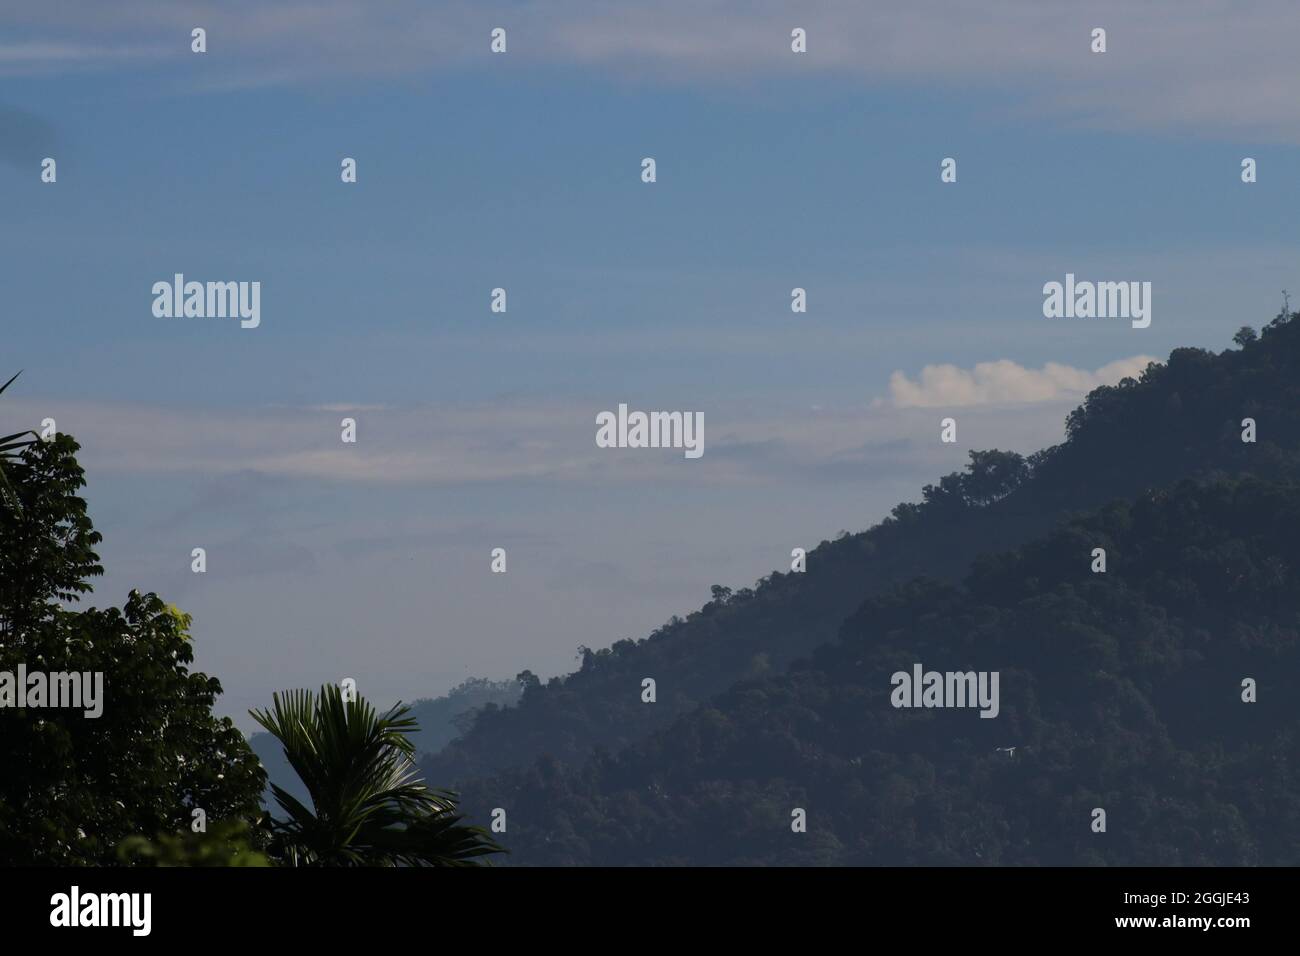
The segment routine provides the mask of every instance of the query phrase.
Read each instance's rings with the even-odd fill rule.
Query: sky
[[[378,703],[438,695],[467,677],[572,671],[577,648],[639,637],[708,600],[710,584],[742,587],[789,564],[790,549],[868,527],[981,447],[1029,452],[1061,440],[1065,415],[1092,386],[1115,382],[1182,345],[1223,350],[1241,324],[1263,325],[1300,284],[1292,211],[1300,198],[1300,100],[1290,93],[1300,7],[1289,3],[945,3],[605,2],[94,2],[0,3],[0,177],[4,376],[24,370],[0,404],[7,432],[50,418],[78,440],[105,573],[88,604],[121,606],[131,588],[155,591],[193,615],[198,666],[223,681],[220,709],[246,729],[273,691],[351,678]],[[1152,323],[1043,317],[1043,283],[1080,279],[1152,282]],[[702,412],[705,451],[597,448],[595,415],[619,407]],[[178,273],[195,280],[261,282],[261,322],[154,316],[152,285]],[[940,443],[940,419],[958,420],[957,443]],[[491,549],[507,549],[507,573],[491,573]],[[807,313],[791,312],[792,288],[807,289]],[[1257,160],[1258,182],[1241,182],[1242,158]],[[342,418],[357,420],[356,444],[340,441]],[[357,160],[357,183],[341,182],[342,158]],[[207,572],[191,573],[192,548],[207,550]],[[793,28],[807,30],[807,53],[790,51]],[[943,158],[957,160],[957,182],[940,182]],[[193,28],[207,30],[207,53],[191,52]],[[496,287],[507,289],[507,312],[489,310]],[[1107,52],[1090,51],[1095,27],[1107,30]],[[655,158],[657,182],[642,182],[642,158]],[[41,182],[44,158],[57,160],[57,182]],[[506,29],[506,53],[490,52],[495,27]]]

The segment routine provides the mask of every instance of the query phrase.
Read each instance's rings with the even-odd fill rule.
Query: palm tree
[[[428,789],[414,772],[414,747],[405,733],[419,729],[407,706],[397,705],[381,717],[362,697],[346,701],[339,688],[326,684],[318,697],[307,689],[274,694],[271,711],[250,711],[251,716],[283,745],[286,758],[307,789],[314,807],[310,809],[274,783],[271,790],[288,819],[270,821],[273,851],[291,866],[480,866],[482,857],[504,851],[482,827],[462,825],[453,792]]]
[[[0,437],[0,491],[7,496],[12,490],[5,475],[4,466],[6,462],[17,458],[19,451],[31,444],[37,434],[29,430],[6,436]],[[21,372],[19,372],[9,379],[0,389],[0,395],[11,385]],[[16,496],[14,505],[18,506]]]

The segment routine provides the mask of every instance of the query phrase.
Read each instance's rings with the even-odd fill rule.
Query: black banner
[[[5,888],[0,906],[7,940],[76,932],[81,939],[153,939],[171,943],[272,942],[382,943],[402,926],[431,941],[461,939],[466,932],[588,933],[596,927],[623,935],[721,934],[809,928],[870,938],[872,933],[923,927],[926,940],[983,938],[1003,941],[1132,937],[1141,945],[1203,937],[1228,946],[1243,933],[1285,931],[1295,874],[1288,869],[654,869],[531,869],[502,867],[464,870],[372,869],[37,869],[0,871]]]

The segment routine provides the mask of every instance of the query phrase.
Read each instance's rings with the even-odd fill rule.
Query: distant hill
[[[777,572],[737,592],[715,587],[716,599],[683,619],[675,618],[641,641],[624,640],[599,651],[586,650],[580,671],[542,683],[530,678],[518,706],[480,714],[469,732],[421,763],[427,780],[455,786],[508,769],[526,767],[542,757],[579,766],[598,749],[616,753],[660,730],[738,682],[783,673],[791,663],[834,639],[843,620],[866,599],[921,575],[950,583],[959,581],[979,554],[1010,550],[1054,528],[1071,515],[1185,479],[1248,475],[1277,479],[1300,476],[1300,322],[1278,317],[1258,335],[1241,335],[1242,348],[1216,353],[1199,349],[1175,349],[1166,363],[1149,365],[1141,377],[1094,390],[1068,418],[1065,442],[1026,458],[1007,452],[974,452],[967,468],[923,489],[921,502],[900,504],[887,519],[865,532],[823,542],[809,554],[806,574]],[[657,681],[658,701],[653,707],[640,702],[640,681],[649,675]],[[1259,422],[1257,443],[1241,443],[1241,421],[1248,416]]]
[[[418,753],[423,755],[436,753],[470,725],[473,713],[479,709],[510,706],[519,700],[522,688],[517,680],[494,681],[480,678],[469,678],[441,697],[420,699],[411,704],[411,715],[418,721],[419,731],[410,735]],[[310,805],[306,791],[285,758],[280,744],[269,733],[257,732],[249,738],[249,745],[268,773],[268,784],[262,801],[270,809],[278,808],[269,786],[273,782]]]
[[[1300,585],[1300,484],[1247,480],[1183,484],[1102,509],[1018,550],[982,559],[962,587],[921,579],[866,601],[842,627],[840,637],[782,675],[742,682],[634,747],[569,768],[550,758],[466,787],[463,800],[485,818],[490,807],[507,808],[512,863],[568,864],[1145,865],[1295,865],[1300,859]],[[919,664],[938,671],[999,671],[999,715],[985,720],[973,709],[899,709],[891,705],[891,675]],[[791,832],[793,808],[807,811],[807,833]],[[1258,701],[1242,702],[1245,678],[1256,680]],[[1106,550],[1106,573],[1091,570],[1096,546]],[[1106,832],[1092,831],[1095,808],[1106,811]]]

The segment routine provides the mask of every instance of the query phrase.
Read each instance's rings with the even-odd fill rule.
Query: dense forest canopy
[[[833,641],[780,676],[744,681],[637,745],[569,767],[550,759],[466,787],[466,806],[511,808],[512,849],[517,862],[561,864],[1286,865],[1300,859],[1300,665],[1300,484],[1245,480],[1182,484],[1102,509],[1020,549],[982,559],[962,587],[921,578],[864,602]],[[890,705],[891,675],[918,662],[944,670],[1000,672],[1000,714],[990,721],[963,709],[902,710]],[[807,811],[807,833],[791,832],[792,809]],[[1107,551],[1107,572],[1090,570],[1095,546]],[[1257,702],[1243,702],[1243,679],[1257,682]],[[1090,828],[1097,807],[1108,815],[1104,834]]]

